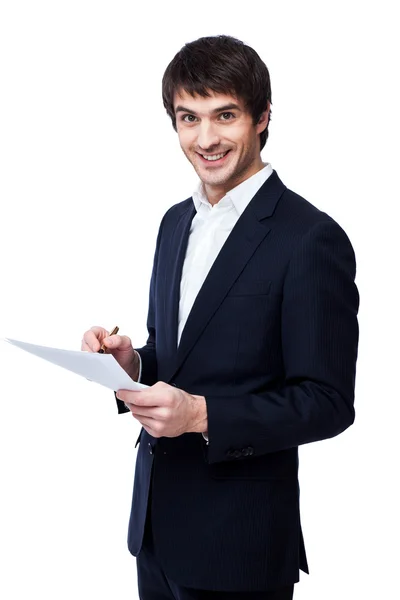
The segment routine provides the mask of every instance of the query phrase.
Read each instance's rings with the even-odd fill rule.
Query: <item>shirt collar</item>
[[[265,167],[228,192],[219,202],[229,198],[236,210],[239,216],[243,213],[250,201],[272,173],[273,171],[271,165],[268,163],[264,163]],[[203,183],[200,181],[193,193],[192,198],[197,213],[203,203],[209,208],[211,208],[211,204],[209,203],[204,191]]]

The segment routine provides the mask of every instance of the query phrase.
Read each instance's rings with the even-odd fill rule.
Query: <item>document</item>
[[[148,386],[133,381],[125,371],[111,354],[102,354],[83,351],[72,351],[43,346],[36,345],[8,338],[4,340],[19,348],[88,379],[106,387],[114,391],[121,389],[136,390],[147,388]]]

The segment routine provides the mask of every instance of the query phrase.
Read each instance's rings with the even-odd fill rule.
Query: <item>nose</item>
[[[200,125],[198,131],[198,137],[197,142],[200,148],[205,151],[209,151],[220,143],[220,137],[216,128],[214,124],[209,122],[203,121]]]

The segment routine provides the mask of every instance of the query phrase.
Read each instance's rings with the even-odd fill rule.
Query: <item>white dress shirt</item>
[[[198,293],[204,282],[214,262],[236,223],[256,193],[272,173],[272,168],[269,163],[264,168],[231,190],[217,203],[213,206],[208,202],[201,181],[193,195],[193,201],[197,213],[192,220],[185,259],[183,266],[180,288],[180,297],[178,321],[178,345],[188,317]]]
[[[180,298],[178,320],[178,346],[186,322],[195,300],[214,262],[232,230],[240,217],[254,196],[273,172],[271,165],[266,162],[265,167],[228,192],[218,203],[213,206],[209,203],[205,194],[202,182],[200,182],[193,194],[193,202],[197,213],[192,220],[182,274],[180,286]],[[203,433],[203,437],[208,441],[208,437]],[[141,359],[140,361],[140,377],[141,375]]]

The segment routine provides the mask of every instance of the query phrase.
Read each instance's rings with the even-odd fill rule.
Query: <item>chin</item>
[[[218,186],[225,186],[229,183],[231,179],[228,177],[226,178],[221,178],[210,182],[211,185]]]
[[[232,178],[232,173],[225,173],[220,175],[216,174],[213,176],[209,177],[205,176],[205,179],[208,184],[211,185],[219,186],[224,185],[230,182]]]

